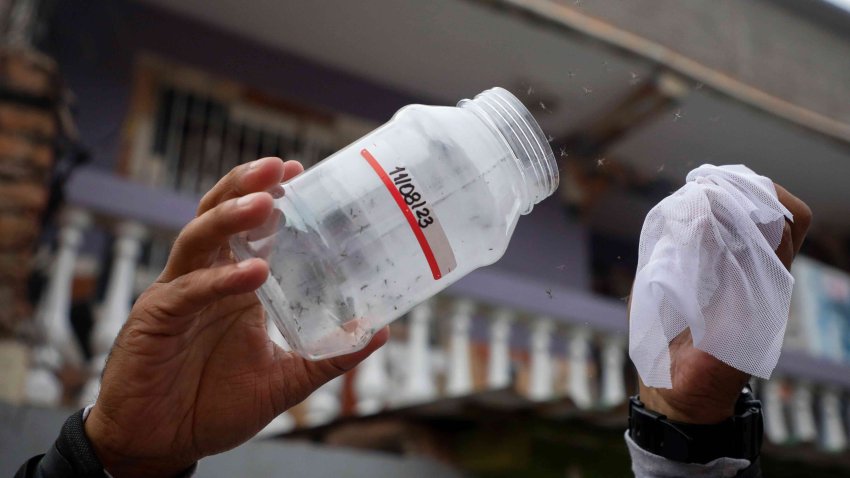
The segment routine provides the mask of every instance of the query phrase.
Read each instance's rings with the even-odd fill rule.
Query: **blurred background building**
[[[94,400],[105,356],[134,299],[161,272],[175,233],[193,216],[198,197],[234,165],[269,154],[311,165],[390,118],[397,109],[409,103],[450,104],[498,84],[511,90],[531,108],[550,138],[561,167],[561,190],[521,220],[504,259],[465,278],[393,326],[390,344],[354,371],[327,385],[269,426],[256,441],[201,463],[199,476],[475,476],[584,477],[628,475],[629,463],[623,439],[627,396],[636,390],[636,377],[626,355],[626,299],[635,270],[639,231],[648,209],[682,184],[686,172],[701,164],[742,163],[775,180],[806,201],[814,211],[814,227],[793,272],[797,280],[784,354],[771,381],[753,380],[765,407],[767,436],[763,464],[766,476],[846,476],[850,471],[850,119],[850,6],[839,0],[728,0],[723,2],[658,0],[384,0],[295,2],[210,0],[86,1],[2,0],[0,67],[0,407],[0,474],[10,475],[22,460],[47,448],[71,410]]]

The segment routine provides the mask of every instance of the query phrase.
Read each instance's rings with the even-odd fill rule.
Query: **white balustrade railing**
[[[288,412],[284,412],[275,418],[259,432],[255,435],[254,439],[262,439],[276,436],[287,433],[295,429],[297,425],[294,417]]]
[[[841,400],[839,391],[832,387],[826,387],[821,391],[820,400],[821,434],[821,447],[828,452],[843,452],[847,447],[848,443],[848,439],[843,422],[841,407]]]
[[[601,391],[601,405],[604,407],[614,407],[626,401],[626,395],[624,369],[626,354],[626,337],[618,335],[611,335],[604,338],[601,353],[602,378]]]
[[[763,404],[764,429],[766,437],[774,444],[783,444],[789,441],[790,436],[786,419],[785,406],[782,394],[782,383],[780,379],[772,379],[763,384],[760,396]]]
[[[540,317],[535,319],[531,325],[530,352],[530,380],[528,392],[529,398],[536,401],[546,401],[554,398],[554,386],[553,359],[551,351],[554,325],[550,318]]]
[[[91,338],[91,347],[94,354],[99,355],[108,353],[130,311],[133,299],[134,282],[137,264],[143,241],[147,234],[146,228],[141,224],[131,221],[118,224],[114,245],[113,261],[105,296],[104,301],[100,309]]]
[[[387,361],[388,347],[385,346],[377,350],[359,365],[355,374],[354,389],[357,399],[356,410],[359,415],[370,415],[381,411],[387,404],[391,386]]]
[[[435,398],[437,394],[436,385],[431,371],[430,348],[430,340],[432,313],[432,307],[430,303],[426,302],[415,307],[410,313],[408,319],[408,368],[399,400],[399,404],[411,404],[429,401]]]
[[[267,330],[270,340],[277,345],[287,352],[292,350],[288,343],[283,336],[279,329],[270,318],[267,321]]]
[[[34,317],[34,321],[39,342],[33,349],[31,368],[26,387],[28,402],[55,406],[64,394],[62,383],[57,378],[56,371],[65,366],[79,370],[87,370],[89,378],[76,399],[82,405],[93,403],[99,389],[99,378],[115,338],[126,320],[137,292],[139,257],[149,228],[136,221],[111,218],[103,224],[117,224],[108,228],[115,236],[112,259],[112,266],[108,279],[104,300],[96,309],[96,318],[89,341],[92,358],[87,361],[72,325],[71,318],[72,296],[75,274],[80,264],[79,255],[85,234],[96,225],[92,212],[79,207],[67,207],[61,215],[54,258],[48,269],[46,285]]]
[[[74,334],[70,320],[71,297],[75,264],[84,233],[91,223],[91,216],[81,209],[67,209],[63,215],[61,227],[58,236],[58,245],[54,263],[51,269],[46,289],[36,313],[36,324],[45,344],[58,352],[63,362],[73,366],[81,366],[84,361],[82,350],[78,341]]]
[[[584,327],[578,327],[573,329],[568,345],[569,367],[568,394],[579,409],[586,409],[591,408],[593,404],[592,399],[589,372],[591,346],[590,345],[591,334],[590,330]]]
[[[60,404],[63,392],[63,388],[56,375],[55,371],[61,367],[62,361],[61,357],[54,347],[42,345],[34,348],[32,354],[32,364],[26,380],[24,397],[31,404],[41,406],[56,406]]]
[[[467,395],[473,391],[470,349],[470,331],[472,319],[476,307],[474,302],[467,300],[456,300],[455,309],[451,316],[449,352],[447,375],[446,394],[450,396],[458,396]]]
[[[65,365],[73,367],[82,367],[84,360],[82,349],[74,333],[70,319],[71,299],[76,259],[86,230],[91,222],[91,216],[81,209],[67,209],[62,216],[58,237],[57,251],[53,263],[49,268],[49,279],[36,311],[35,324],[39,342],[33,352],[32,366],[28,375],[25,387],[25,397],[29,403],[50,406],[58,405],[63,395],[63,387],[56,375],[57,371]]]
[[[93,358],[89,365],[89,378],[79,398],[82,406],[94,402],[99,392],[100,376],[113,343],[128,317],[132,305],[137,264],[143,241],[147,234],[147,229],[143,225],[133,221],[124,221],[117,226],[114,246],[112,267],[109,276],[109,280],[104,301],[100,308],[90,341]]]
[[[809,442],[817,439],[817,429],[815,421],[812,385],[807,382],[802,381],[795,383],[791,401],[791,428],[794,440],[801,442]]]
[[[297,424],[295,419],[290,412],[285,411],[276,417],[253,438],[260,439],[286,433],[293,430]],[[267,330],[271,341],[282,349],[287,352],[291,351],[291,348],[286,341],[277,327],[269,319],[267,322]]]
[[[508,387],[511,383],[510,342],[511,327],[516,315],[508,309],[500,308],[495,314],[490,325],[490,340],[489,349],[487,383],[489,388],[498,389]]]
[[[832,386],[815,386],[807,380],[795,381],[785,378],[775,378],[761,384],[757,394],[763,405],[765,433],[768,439],[775,444],[803,443],[816,441],[822,450],[833,453],[845,452],[850,442],[843,415],[847,410],[842,410],[842,390]],[[788,388],[792,389],[789,395],[785,393]],[[790,426],[785,417],[790,418]]]
[[[342,411],[341,400],[341,395],[344,376],[340,376],[331,380],[317,389],[306,401],[306,412],[304,420],[306,426],[313,427],[326,424],[338,417]]]
[[[454,299],[445,317],[436,317],[433,300],[415,307],[406,318],[407,342],[394,339],[392,344],[373,353],[353,374],[354,412],[362,416],[379,413],[391,406],[414,405],[446,397],[459,397],[477,393],[472,371],[477,367],[486,367],[482,388],[503,390],[514,385],[514,365],[527,368],[527,398],[533,401],[551,401],[565,395],[581,410],[616,407],[627,401],[625,367],[627,347],[625,334],[593,330],[585,326],[564,326],[552,318],[539,316],[516,325],[517,311],[499,307],[490,314],[483,314],[479,304],[469,299]],[[141,249],[151,227],[136,221],[108,221],[115,236],[112,265],[106,290],[90,340],[92,358],[87,364],[70,322],[71,294],[78,253],[87,229],[93,224],[92,215],[81,208],[68,208],[62,216],[55,256],[34,323],[41,341],[34,348],[25,392],[30,404],[58,405],[64,393],[56,374],[63,366],[88,367],[89,378],[78,400],[89,404],[97,395],[99,379],[107,355],[130,310],[133,298],[164,264],[168,249],[160,243],[156,248],[156,264],[139,270],[138,266]],[[848,390],[816,382],[789,377],[761,382],[758,397],[763,401],[766,438],[776,444],[817,442],[824,451],[841,452],[848,448],[848,432],[843,421],[842,395]],[[342,388],[345,377],[340,377],[319,388],[305,403],[302,426],[317,426],[336,420],[342,413]],[[554,339],[558,329],[566,343],[567,376],[563,386],[556,386]],[[259,438],[287,433],[298,426],[291,412],[282,413],[258,434]],[[528,363],[511,362],[514,333],[523,327],[530,333],[527,345]],[[487,329],[484,341],[488,351],[483,363],[472,362],[483,357],[472,353],[474,316],[476,331],[483,324]],[[448,331],[447,349],[434,349],[431,331],[436,329]],[[290,350],[276,327],[269,326],[269,338],[285,350]],[[600,372],[600,381],[591,376],[593,369]],[[782,387],[787,379],[789,393]]]

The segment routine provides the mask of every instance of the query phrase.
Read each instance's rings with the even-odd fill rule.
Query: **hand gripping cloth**
[[[638,267],[631,298],[629,353],[644,383],[653,387],[672,388],[669,343],[688,327],[695,346],[740,371],[768,379],[778,361],[788,318],[793,278],[774,253],[782,238],[785,219],[793,220],[792,214],[779,202],[773,182],[741,165],[714,166],[703,165],[690,172],[683,187],[656,205],[646,217],[640,238]]]

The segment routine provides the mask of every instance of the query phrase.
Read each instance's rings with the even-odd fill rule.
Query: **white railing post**
[[[357,398],[356,407],[357,413],[361,415],[369,415],[374,414],[382,410],[388,401],[387,397],[390,390],[390,381],[386,358],[388,349],[384,346],[376,350],[357,367],[354,379],[354,390]]]
[[[252,439],[262,439],[290,432],[297,426],[294,417],[287,411],[286,411],[276,417],[267,425],[256,434]]]
[[[591,334],[589,330],[583,327],[579,327],[571,330],[571,336],[568,342],[569,371],[568,390],[568,394],[579,409],[586,409],[592,407],[592,401],[590,389],[590,377],[588,376],[590,353],[590,342]]]
[[[812,392],[812,385],[804,381],[800,381],[795,384],[791,404],[791,427],[794,439],[801,442],[810,442],[817,438],[817,430],[814,416],[814,412]]]
[[[105,361],[115,339],[119,333],[129,314],[133,297],[136,268],[143,241],[147,234],[146,227],[131,220],[119,224],[116,230],[112,265],[104,301],[100,308],[90,341],[94,358],[89,365],[90,378],[80,396],[81,405],[93,403],[99,392],[100,375],[105,365]]]
[[[473,392],[470,352],[470,332],[471,322],[476,306],[474,302],[462,299],[456,301],[454,310],[451,318],[449,352],[446,389],[447,396],[461,396]]]
[[[74,334],[70,321],[71,296],[75,263],[77,259],[79,247],[82,242],[84,231],[91,223],[90,215],[83,210],[72,208],[66,210],[63,216],[56,256],[44,295],[41,300],[36,315],[36,323],[45,345],[56,350],[64,363],[77,367],[82,366],[84,360],[82,350]]]
[[[784,412],[784,406],[781,394],[781,383],[779,379],[775,378],[764,383],[763,390],[764,427],[765,433],[769,440],[775,444],[782,444],[788,441],[789,435]]]
[[[432,400],[436,395],[436,388],[431,371],[430,342],[430,325],[432,317],[432,309],[430,304],[426,302],[415,307],[409,315],[408,328],[408,356],[409,364],[401,397],[401,402],[405,404],[417,403]]]
[[[281,434],[286,433],[292,430],[296,427],[296,421],[290,412],[285,411],[276,417],[253,438],[260,439]],[[267,322],[267,330],[271,341],[282,348],[285,351],[289,352],[291,349],[279,330],[270,319]]]
[[[553,322],[549,318],[543,317],[537,317],[531,326],[530,353],[530,381],[528,393],[529,398],[536,401],[543,401],[550,400],[554,397],[553,388],[553,369],[551,349],[551,339],[554,328]]]
[[[95,353],[108,353],[114,340],[127,318],[131,307],[136,269],[143,241],[147,234],[146,228],[141,224],[131,221],[120,223],[117,228],[113,254],[113,261],[105,296],[92,336],[92,348]]]
[[[292,350],[288,343],[285,339],[280,331],[273,321],[269,318],[266,325],[267,327],[267,332],[271,341],[282,348],[283,350],[288,352]]]
[[[341,396],[344,374],[335,378],[318,388],[307,400],[307,411],[305,415],[305,422],[307,426],[313,427],[325,424],[330,422],[339,416],[341,412]]]
[[[54,371],[61,367],[62,359],[57,350],[49,346],[37,346],[32,352],[32,365],[27,376],[25,386],[25,399],[28,404],[49,407],[54,407],[60,404],[62,396],[63,388]]]
[[[601,356],[602,368],[601,402],[604,407],[613,407],[625,402],[626,398],[625,383],[625,379],[623,371],[625,361],[626,347],[626,341],[624,337],[617,335],[612,335],[604,337]]]
[[[381,349],[385,349],[385,357],[389,383],[389,388],[386,399],[388,408],[392,408],[405,405],[404,399],[407,377],[410,372],[409,359],[408,352],[410,343],[406,340],[398,339],[391,336],[390,341]],[[399,327],[407,327],[409,324],[409,315],[407,317],[400,319]]]
[[[826,387],[822,389],[820,396],[821,422],[821,447],[825,450],[831,452],[843,452],[847,447],[847,437],[845,433],[841,411],[841,403],[839,391],[831,387]]]
[[[488,387],[492,389],[498,389],[508,387],[511,381],[510,358],[510,348],[509,344],[511,328],[511,325],[515,317],[512,311],[505,309],[498,309],[490,325],[490,340],[488,368]]]
[[[176,235],[157,235],[151,238],[148,254],[147,265],[139,265],[134,278],[133,293],[138,296],[147,289],[159,276],[164,269],[167,262],[172,245],[176,239]]]

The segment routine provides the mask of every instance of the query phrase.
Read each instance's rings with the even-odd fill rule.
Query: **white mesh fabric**
[[[778,360],[788,317],[793,278],[773,252],[781,242],[785,219],[794,220],[791,214],[779,201],[772,181],[741,165],[714,166],[704,165],[690,172],[683,187],[656,205],[646,217],[640,238],[638,267],[631,298],[629,353],[644,383],[654,387],[672,388],[668,343],[687,328],[692,332],[694,346],[737,369],[762,378],[769,378]]]

